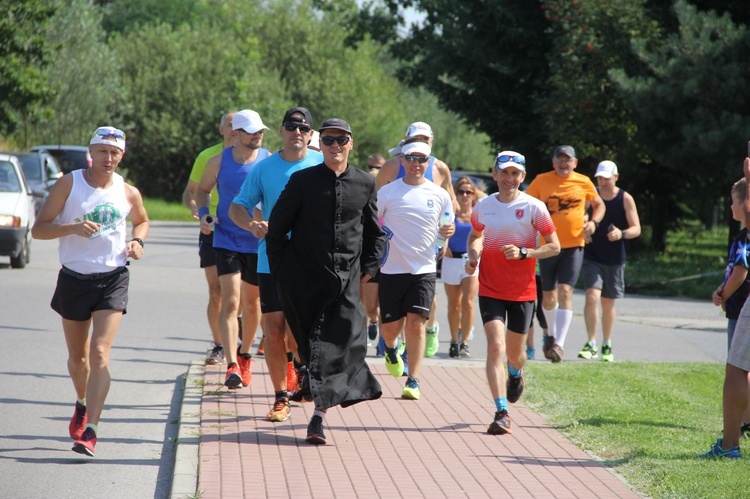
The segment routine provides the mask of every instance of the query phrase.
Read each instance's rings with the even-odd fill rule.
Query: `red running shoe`
[[[92,428],[86,428],[79,440],[75,441],[74,446],[71,448],[74,452],[92,457],[95,455],[94,449],[97,439],[95,432]]]
[[[228,365],[224,385],[231,389],[238,389],[242,387],[242,379],[238,365],[238,364],[233,362]]]
[[[238,360],[239,370],[242,382],[242,387],[246,387],[250,386],[252,379],[252,375],[251,368],[252,358],[249,356],[245,357],[246,354],[238,354],[237,359]]]
[[[75,411],[69,425],[69,431],[70,437],[74,440],[80,440],[84,432],[87,422],[87,411],[86,406],[76,402],[75,407]]]

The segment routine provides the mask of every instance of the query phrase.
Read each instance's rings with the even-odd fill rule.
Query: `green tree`
[[[136,30],[113,37],[111,45],[121,61],[125,98],[120,107],[119,121],[128,132],[128,152],[124,160],[129,176],[145,195],[172,200],[179,199],[194,159],[199,151],[219,141],[216,129],[220,116],[229,110],[254,109],[264,117],[280,115],[291,104],[277,73],[261,62],[257,38],[245,34],[242,38],[228,39],[226,30],[216,26],[198,23],[192,26],[185,24],[175,28],[167,24],[143,26]],[[264,146],[272,150],[278,146],[278,134],[268,132]]]
[[[643,40],[634,40],[635,52],[647,69],[647,76],[631,75],[620,69],[612,72],[638,127],[637,141],[648,159],[639,166],[638,177],[653,229],[652,244],[663,249],[666,232],[686,218],[706,219],[719,199],[727,194],[728,185],[741,176],[741,162],[746,153],[745,142],[750,135],[750,99],[747,95],[747,83],[750,79],[750,34],[747,27],[734,24],[728,14],[702,13],[685,1],[679,0],[674,4],[680,30],[667,36],[653,49]]]
[[[45,24],[58,8],[57,3],[43,0],[0,0],[0,97],[0,133],[13,133],[18,127],[19,121],[36,106],[45,101],[48,89],[42,76],[42,69],[46,63],[48,46],[45,42],[43,31]]]

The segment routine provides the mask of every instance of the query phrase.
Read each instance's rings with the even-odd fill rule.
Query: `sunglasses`
[[[311,131],[311,127],[307,125],[297,124],[285,124],[284,127],[286,131],[290,132],[294,132],[294,131],[299,129],[300,133],[304,133],[302,134],[308,133]]]
[[[327,146],[332,146],[336,142],[340,146],[344,146],[350,141],[350,137],[346,135],[336,137],[330,136],[320,136],[320,142]]]
[[[412,155],[408,154],[403,156],[406,161],[409,162],[418,162],[421,164],[426,162],[430,159],[428,157],[419,155]]]
[[[496,159],[495,165],[497,166],[504,163],[509,162],[518,163],[516,164],[525,165],[526,164],[525,157],[520,155],[499,155]]]
[[[100,128],[95,131],[93,135],[106,138],[107,137],[114,137],[117,139],[125,139],[125,133],[119,129],[111,128]]]
[[[466,196],[475,194],[474,193],[474,191],[470,190],[460,190],[456,191],[457,196],[458,195],[466,195]]]
[[[377,170],[381,169],[381,166],[379,166],[369,165],[368,163],[367,168],[373,170]]]

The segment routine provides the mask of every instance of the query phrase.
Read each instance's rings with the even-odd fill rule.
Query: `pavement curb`
[[[200,361],[193,361],[189,366],[188,371],[184,378],[182,403],[180,412],[179,427],[176,443],[175,460],[170,495],[170,499],[184,499],[188,497],[195,497],[198,486],[199,468],[199,456],[201,429],[201,409],[205,371],[204,363]]]

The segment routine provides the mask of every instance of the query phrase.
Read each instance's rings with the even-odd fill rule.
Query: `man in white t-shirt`
[[[435,183],[427,181],[424,175],[431,152],[430,144],[419,139],[410,139],[403,145],[401,152],[405,173],[403,177],[383,186],[378,192],[378,216],[382,219],[387,241],[382,263],[379,294],[381,313],[381,334],[385,342],[385,360],[388,371],[395,376],[401,376],[403,372],[403,360],[397,351],[399,332],[404,329],[407,343],[410,348],[410,373],[402,393],[403,398],[415,400],[420,397],[419,375],[425,349],[425,327],[435,292],[436,264],[434,249],[438,233],[437,228],[440,220],[446,213],[451,221],[454,217],[453,204],[450,195]],[[448,239],[456,228],[452,222],[440,228],[441,237]]]
[[[520,191],[519,187],[525,178],[525,157],[514,151],[503,151],[496,156],[493,178],[498,184],[498,193],[478,201],[471,216],[472,228],[467,244],[468,250],[467,273],[474,273],[481,255],[482,263],[479,269],[479,307],[488,343],[486,369],[489,385],[496,407],[495,417],[488,429],[489,434],[511,434],[511,422],[506,403],[514,403],[520,398],[524,387],[522,369],[526,360],[525,347],[526,337],[537,297],[535,271],[536,259],[547,258],[560,254],[560,245],[552,219],[544,203]],[[507,354],[509,374],[506,380],[503,361]],[[545,243],[537,248],[537,234],[544,238]]]

